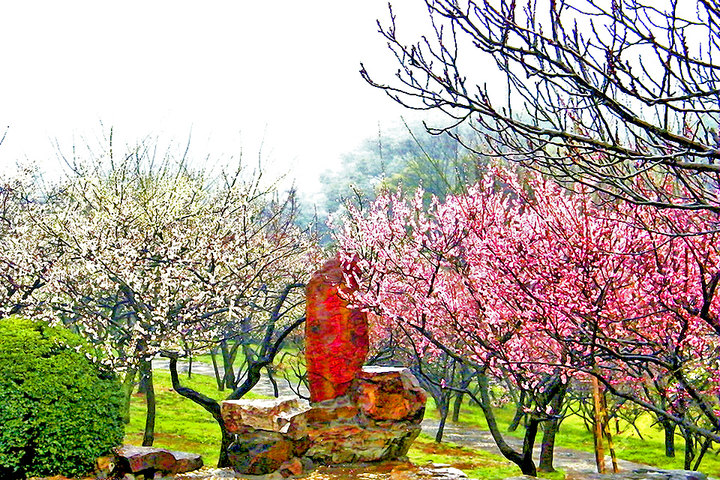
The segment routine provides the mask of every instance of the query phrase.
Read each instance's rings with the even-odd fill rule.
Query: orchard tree
[[[403,21],[390,12],[390,21],[379,27],[400,67],[393,81],[362,66],[361,74],[369,83],[385,91],[394,100],[412,109],[443,111],[449,121],[430,130],[435,133],[447,132],[473,149],[456,129],[460,124],[477,130],[487,141],[487,153],[508,158],[549,174],[570,189],[582,184],[636,204],[720,212],[720,138],[718,128],[720,89],[720,29],[720,6],[707,0],[646,2],[638,0],[558,0],[546,2],[518,2],[514,0],[424,0],[430,20],[429,32],[414,42],[403,29]],[[668,181],[683,188],[667,189]]]
[[[41,208],[41,203],[46,200],[33,187],[34,178],[31,171],[27,170],[13,177],[0,179],[0,319],[15,314],[20,313],[37,304],[40,291],[45,286],[56,258],[56,251],[39,230],[34,228],[32,220],[34,213]]]
[[[376,334],[380,335],[397,325],[410,335],[417,350],[432,363],[436,357],[447,356],[474,369],[481,393],[476,399],[482,408],[492,435],[503,455],[518,465],[525,474],[536,475],[532,451],[540,422],[552,418],[547,406],[565,384],[558,367],[564,364],[560,350],[551,338],[542,336],[530,325],[524,325],[508,313],[515,309],[522,310],[524,305],[513,304],[519,298],[489,287],[499,279],[489,271],[479,270],[484,261],[473,256],[481,253],[482,245],[476,241],[481,234],[485,240],[495,240],[501,246],[505,227],[510,218],[519,218],[521,211],[499,196],[481,194],[479,186],[470,188],[467,195],[449,196],[444,203],[435,200],[427,213],[423,204],[424,193],[419,190],[411,201],[405,201],[400,194],[380,196],[366,213],[352,209],[344,233],[338,238],[342,254],[349,259],[356,258],[365,275],[358,279],[361,288],[355,302],[377,314]],[[503,372],[511,372],[513,382],[532,399],[533,410],[527,422],[523,449],[517,452],[505,441],[495,418],[490,393],[490,377],[500,375],[500,366]]]
[[[380,197],[366,213],[353,209],[339,242],[348,261],[356,257],[363,272],[356,303],[377,313],[381,325],[402,325],[429,356],[443,351],[480,372],[481,405],[500,450],[526,473],[534,475],[535,469],[530,453],[540,421],[552,425],[562,407],[561,400],[571,377],[585,382],[594,375],[608,390],[711,440],[718,441],[718,373],[717,298],[718,254],[712,230],[717,228],[717,215],[707,210],[691,214],[601,201],[589,193],[568,195],[555,183],[536,175],[518,176],[498,167],[483,183],[469,188],[466,194],[433,201],[428,210],[423,206],[421,190],[408,202],[399,194]],[[527,423],[523,453],[512,451],[494,428],[487,389],[489,376],[509,375],[533,407]],[[686,406],[702,414],[704,424],[656,407],[643,396],[641,384],[661,376],[673,380],[667,387],[682,394]],[[541,468],[552,469],[550,452],[545,452]],[[551,448],[553,432],[546,429],[545,447]]]
[[[273,185],[263,185],[260,175],[238,168],[213,179],[188,169],[184,158],[167,157],[156,160],[151,145],[141,144],[120,160],[110,154],[91,165],[78,165],[75,176],[62,186],[61,194],[36,221],[62,249],[62,262],[53,278],[51,309],[46,312],[106,349],[107,360],[126,370],[129,389],[139,367],[145,380],[148,408],[144,444],[152,444],[154,427],[154,401],[151,360],[161,352],[186,352],[188,348],[203,350],[231,338],[261,330],[258,348],[263,352],[252,358],[245,381],[236,394],[241,397],[259,380],[259,370],[273,361],[267,351],[278,339],[277,331],[293,330],[299,323],[300,301],[296,292],[312,263],[313,240],[294,225],[295,205],[292,191],[284,198]],[[241,323],[244,330],[228,328]]]

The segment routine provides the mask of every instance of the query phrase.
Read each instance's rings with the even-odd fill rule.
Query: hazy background
[[[191,134],[191,154],[198,161],[212,162],[242,149],[244,157],[255,162],[259,153],[275,172],[289,172],[303,190],[317,192],[319,173],[327,167],[338,167],[341,155],[381,131],[396,129],[401,114],[414,119],[381,92],[367,85],[358,73],[361,60],[370,71],[391,74],[398,69],[377,30],[376,19],[388,20],[388,8],[386,0],[368,0],[337,3],[329,0],[260,2],[256,1],[115,1],[57,1],[3,2],[0,14],[0,127],[8,127],[5,141],[0,148],[0,171],[8,171],[18,160],[36,162],[47,172],[58,172],[57,148],[69,156],[75,144],[80,155],[85,145],[97,146],[105,130],[113,127],[116,145],[132,144],[147,135],[183,145]],[[422,2],[404,0],[391,2],[406,28],[422,25],[425,19]]]

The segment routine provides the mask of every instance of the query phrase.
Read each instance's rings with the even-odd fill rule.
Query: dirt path
[[[443,439],[458,444],[491,452],[500,455],[501,454],[489,432],[470,428],[465,425],[448,423],[445,427]],[[596,473],[596,469],[594,453],[556,447],[554,458],[554,467],[568,472],[587,473]],[[433,436],[437,433],[438,420],[424,419],[422,431]],[[647,468],[649,466],[618,459],[618,466],[621,471],[633,470],[640,468]],[[522,450],[522,440],[514,437],[506,436],[505,441],[518,450]],[[540,445],[536,444],[533,454],[536,464],[539,464]],[[610,456],[606,456],[606,467],[608,472],[612,472],[612,465]]]
[[[460,425],[449,423],[445,426],[444,439],[454,443],[491,452],[500,455],[500,452],[489,432],[471,428],[466,425]],[[555,448],[554,466],[567,472],[590,473],[596,473],[595,459],[593,453],[563,448]],[[274,394],[272,385],[265,375],[252,391],[258,394],[270,396]],[[193,373],[214,376],[213,365],[201,363],[193,363]],[[422,422],[423,432],[434,437],[438,426],[438,420],[426,419]],[[623,460],[617,460],[621,471],[633,470],[640,468],[648,468],[648,466]],[[522,449],[522,440],[507,436],[506,441],[516,449]],[[163,359],[153,360],[153,368],[168,369],[168,361]],[[278,381],[281,396],[294,395],[282,381]],[[534,453],[535,463],[539,463],[540,447],[537,443]],[[187,372],[187,363],[178,362],[178,372]],[[612,471],[611,457],[606,456],[606,465],[608,473]]]

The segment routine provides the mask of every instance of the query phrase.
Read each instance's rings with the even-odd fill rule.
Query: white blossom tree
[[[20,313],[28,307],[36,305],[38,301],[37,295],[46,283],[56,256],[52,247],[37,229],[33,228],[32,215],[40,207],[41,199],[32,188],[33,180],[32,171],[26,170],[13,177],[0,178],[0,318]]]
[[[300,300],[295,294],[296,286],[303,282],[315,252],[311,237],[298,229],[292,221],[296,212],[293,192],[281,196],[274,184],[263,185],[260,174],[250,175],[241,167],[209,181],[202,172],[191,172],[184,159],[167,156],[157,163],[148,144],[141,144],[119,162],[110,153],[93,164],[75,165],[75,175],[58,190],[56,198],[34,217],[37,226],[56,246],[60,258],[48,287],[45,315],[54,321],[61,321],[104,348],[107,361],[124,370],[129,395],[138,368],[145,379],[148,411],[144,444],[152,444],[154,428],[154,401],[151,360],[160,352],[186,351],[189,344],[200,350],[239,332],[230,325],[241,320],[247,331],[262,329],[266,345],[277,341],[276,331],[300,325]],[[249,371],[246,391],[254,385]]]

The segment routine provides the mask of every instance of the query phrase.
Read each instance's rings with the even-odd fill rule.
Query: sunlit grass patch
[[[171,387],[170,374],[164,371],[153,371],[157,405],[156,414],[155,447],[198,453],[202,455],[206,465],[213,466],[217,465],[221,437],[219,426],[209,413],[199,405],[177,394]],[[130,424],[126,426],[125,443],[140,445],[143,437],[146,409],[144,396],[136,393],[131,399]],[[224,399],[231,391],[218,391],[214,378],[201,375],[193,375],[191,379],[181,375],[181,385],[192,388],[209,397],[219,400]],[[249,393],[243,398],[261,398],[257,394]]]
[[[462,470],[471,478],[486,480],[496,480],[508,477],[521,475],[518,467],[511,462],[496,454],[455,444],[451,442],[436,443],[431,437],[425,434],[421,434],[412,446],[407,457],[414,463],[420,465],[431,463],[447,464],[451,466]],[[559,480],[564,479],[564,473],[559,471],[551,474],[539,474],[543,477]]]

